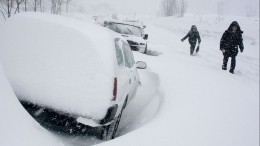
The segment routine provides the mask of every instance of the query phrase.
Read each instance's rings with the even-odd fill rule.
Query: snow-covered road
[[[184,18],[150,18],[144,19],[147,26],[146,30],[149,35],[148,49],[152,55],[146,55],[134,52],[135,60],[140,60],[145,61],[148,65],[148,69],[140,71],[140,75],[142,83],[135,98],[129,105],[124,112],[120,125],[117,138],[107,142],[100,141],[93,137],[81,137],[83,136],[67,137],[58,135],[54,137],[66,146],[78,145],[83,146],[98,144],[101,146],[166,146],[259,146],[259,18],[228,17],[222,22],[215,23],[215,16],[188,16]],[[238,20],[244,32],[244,41],[245,49],[242,54],[238,54],[237,61],[236,74],[233,75],[226,71],[221,70],[222,60],[222,55],[219,49],[219,41],[223,32],[234,19]],[[183,43],[180,40],[188,31],[193,24],[197,24],[199,31],[201,31],[202,41],[200,52],[194,56],[189,56],[189,46],[187,41]],[[10,138],[5,133],[1,133],[0,139],[5,138]],[[50,141],[50,145],[55,145],[54,142]],[[4,112],[0,111],[2,116]]]
[[[149,49],[155,51],[163,53],[158,56],[146,56],[135,52],[136,60],[143,60],[147,62],[151,70],[159,76],[160,80],[160,88],[163,89],[161,99],[162,102],[157,115],[151,122],[136,130],[111,141],[101,144],[102,145],[119,145],[124,144],[140,146],[147,145],[161,145],[168,146],[172,145],[185,146],[189,145],[198,146],[228,146],[232,145],[243,146],[251,145],[256,146],[259,144],[259,50],[259,43],[257,39],[252,40],[247,38],[259,37],[259,29],[257,26],[253,28],[249,28],[244,24],[255,23],[248,20],[236,18],[241,21],[242,27],[245,31],[244,36],[245,52],[237,56],[237,70],[235,76],[226,71],[221,70],[222,60],[222,55],[219,49],[219,40],[223,32],[233,20],[226,17],[226,21],[219,24],[210,23],[210,27],[203,24],[198,25],[199,30],[208,29],[207,34],[202,35],[202,41],[200,53],[194,56],[189,56],[189,46],[187,42],[181,43],[180,39],[183,37],[190,27],[196,21],[196,17],[178,19],[174,18],[150,19],[145,22],[149,24],[147,30],[149,34]]]
[[[99,144],[106,146],[114,145],[144,146],[148,145],[159,146],[159,145],[168,146],[176,145],[179,146],[228,146],[232,145],[241,146],[257,146],[259,143],[259,55],[259,43],[257,39],[247,39],[250,38],[259,37],[256,31],[249,31],[253,28],[246,28],[244,39],[245,48],[245,52],[237,56],[237,68],[235,76],[226,71],[221,70],[223,56],[219,50],[219,41],[222,33],[233,19],[229,19],[221,23],[198,24],[198,28],[205,29],[202,34],[202,42],[200,52],[194,56],[189,56],[189,46],[187,42],[181,43],[180,39],[188,32],[189,28],[192,24],[192,19],[196,22],[197,17],[181,19],[172,18],[146,19],[147,29],[149,36],[149,47],[150,55],[145,55],[135,52],[135,60],[142,60],[148,63],[149,69],[145,71],[140,72],[142,78],[149,84],[144,84],[142,88],[148,88],[139,90],[137,96],[124,113],[118,133],[118,137],[114,140]],[[255,23],[248,20],[241,19],[242,23],[242,28],[248,26],[244,23]],[[156,90],[157,93],[150,94]],[[147,103],[147,99],[152,100]],[[254,29],[259,30],[256,26]],[[84,141],[80,144],[84,145]]]

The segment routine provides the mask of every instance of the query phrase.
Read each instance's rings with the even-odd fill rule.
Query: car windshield
[[[140,28],[138,27],[126,24],[116,23],[109,23],[108,26],[108,28],[112,30],[121,34],[134,35],[140,37],[142,37],[142,32]]]
[[[141,22],[132,20],[127,20],[126,22],[129,24],[135,25],[140,27],[143,26]]]

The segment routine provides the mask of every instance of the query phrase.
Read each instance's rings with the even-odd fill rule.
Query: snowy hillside
[[[174,146],[259,146],[259,18],[231,17],[226,17],[220,22],[216,21],[216,16],[204,15],[206,16],[187,16],[183,18],[176,18],[172,17],[164,18],[145,18],[144,22],[147,27],[145,31],[149,34],[148,45],[149,55],[145,55],[134,51],[135,60],[144,60],[148,65],[148,69],[140,72],[140,78],[142,85],[135,98],[125,110],[119,128],[117,138],[107,142],[103,142],[91,137],[85,137],[79,136],[71,137],[67,137],[56,134],[46,145],[55,145],[58,138],[59,143],[66,146],[77,145],[89,145],[98,144],[102,146]],[[243,31],[245,51],[238,54],[235,74],[231,74],[227,71],[221,70],[223,56],[219,48],[219,42],[223,33],[234,20],[238,21]],[[34,139],[36,140],[31,145],[41,143],[41,140],[48,138],[51,134],[39,128],[37,124],[32,124],[34,121],[17,103],[14,99],[13,93],[10,89],[5,77],[0,67],[0,98],[1,102],[7,100],[10,106],[6,106],[7,110],[11,108],[16,110],[12,113],[12,117],[19,117],[19,121],[27,121],[35,128],[31,128],[25,132],[29,137],[24,137],[24,141]],[[188,33],[192,24],[196,24],[202,38],[202,42],[200,48],[200,52],[194,56],[189,56],[189,45],[187,41],[183,42],[179,41]],[[21,133],[8,133],[7,131],[21,130],[25,131],[23,127],[15,126],[17,127],[9,126],[1,120],[0,129],[5,129],[0,134],[0,145],[6,145],[8,140],[12,141],[21,135]],[[1,108],[0,115],[3,117],[7,116],[5,110]],[[42,134],[47,136],[42,139],[38,139]],[[21,143],[21,145],[30,145],[26,143]],[[230,66],[230,61],[229,59],[228,69]]]

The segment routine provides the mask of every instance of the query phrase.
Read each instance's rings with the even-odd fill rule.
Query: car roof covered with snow
[[[122,24],[136,27],[141,28],[139,25],[136,25],[132,23],[124,21],[116,20],[108,20],[104,23],[109,23]]]
[[[59,111],[96,119],[102,119],[105,115],[111,103],[113,87],[113,83],[116,67],[116,60],[114,39],[121,36],[100,26],[91,23],[65,17],[39,13],[22,13],[14,16],[6,21],[0,28],[0,61],[17,96],[20,100],[27,101]]]
[[[135,26],[139,27],[143,29],[144,27],[143,23],[139,20],[133,20],[128,19],[124,20],[124,23]]]

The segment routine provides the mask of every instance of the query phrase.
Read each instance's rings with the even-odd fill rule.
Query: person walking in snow
[[[198,31],[196,26],[194,25],[192,25],[191,29],[186,36],[182,39],[181,38],[182,43],[185,39],[189,38],[189,42],[191,46],[190,47],[190,55],[193,55],[193,53],[198,39],[198,46],[196,50],[196,54],[199,50],[199,44],[201,43],[201,39]]]
[[[241,53],[242,53],[244,49],[243,40],[242,35],[243,31],[241,31],[240,27],[237,21],[233,21],[228,28],[224,33],[220,41],[220,49],[222,52],[224,57],[223,62],[222,68],[223,70],[227,70],[227,65],[229,57],[231,57],[231,66],[229,72],[233,74],[236,64],[236,57],[238,53],[238,45]]]

